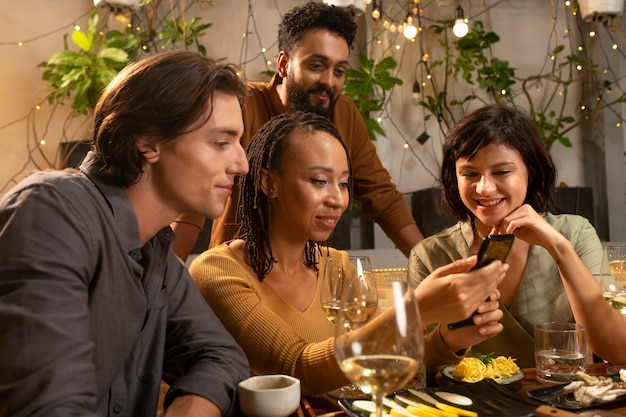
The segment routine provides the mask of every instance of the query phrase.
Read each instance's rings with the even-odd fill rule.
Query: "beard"
[[[315,113],[324,117],[328,117],[332,111],[336,102],[336,101],[333,91],[318,84],[313,85],[305,91],[301,90],[298,84],[289,77],[284,79],[288,101],[294,111],[302,111]],[[321,103],[313,104],[309,98],[310,96],[321,92],[326,93],[329,97],[329,105],[327,106]]]

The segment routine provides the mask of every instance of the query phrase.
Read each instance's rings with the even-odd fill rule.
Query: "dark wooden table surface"
[[[340,411],[335,400],[323,396],[318,398],[303,398],[301,405],[294,416],[301,417],[346,417],[346,414]],[[536,368],[524,368],[525,377],[517,383],[507,386],[511,391],[523,396],[529,391],[550,386],[550,384],[542,383],[538,382],[536,378]],[[606,369],[609,365],[602,363],[588,364],[586,372],[591,375],[600,376],[607,376]],[[603,407],[606,409],[626,413],[626,400],[612,407]],[[432,380],[428,381],[429,386],[437,385],[441,382],[443,377],[438,375]]]

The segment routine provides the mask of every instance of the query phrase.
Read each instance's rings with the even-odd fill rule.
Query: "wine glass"
[[[346,284],[346,279],[355,279],[355,274],[349,275],[349,271],[354,271],[361,270],[364,282],[368,283],[367,289],[364,295],[364,300],[369,308],[363,311],[372,314],[376,311],[378,303],[378,295],[374,275],[369,257],[360,255],[351,255],[337,259],[327,256],[322,275],[320,294],[320,300],[321,306],[329,321],[335,323],[343,290]]]
[[[364,285],[357,271],[358,279],[349,282],[343,292],[336,320],[335,355],[340,367],[346,376],[365,393],[370,394],[376,405],[376,416],[381,417],[384,396],[402,388],[413,378],[418,371],[424,354],[424,336],[418,306],[408,279],[393,281],[392,286],[392,306],[378,315],[363,314],[363,309],[367,309],[367,304],[363,297],[363,289]]]
[[[349,281],[357,279],[356,271],[360,271],[361,296],[365,306],[359,313],[364,316],[372,315],[376,312],[378,303],[378,294],[376,284],[369,257],[352,255],[347,257],[335,258],[327,256],[321,279],[320,300],[321,306],[329,321],[336,324],[336,319],[340,306],[340,302],[343,292]],[[353,384],[349,384],[329,393],[330,397],[356,399],[369,397]]]
[[[609,245],[604,248],[603,258],[600,269],[600,280],[603,286],[604,290],[603,296],[612,306],[622,313],[626,315],[626,245]]]

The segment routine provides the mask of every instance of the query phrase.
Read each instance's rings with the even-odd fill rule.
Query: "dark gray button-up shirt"
[[[141,247],[136,216],[122,188],[106,184],[98,175],[100,164],[95,154],[90,154],[81,167],[82,173],[49,172],[33,174],[0,199],[0,416],[155,416],[160,382],[163,375],[172,384],[165,403],[182,393],[193,393],[211,400],[227,415],[235,410],[237,382],[249,375],[248,363],[243,352],[203,300],[183,264],[171,251],[172,231],[168,226]]]

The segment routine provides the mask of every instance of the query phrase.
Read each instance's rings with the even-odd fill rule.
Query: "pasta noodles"
[[[497,380],[510,377],[519,371],[519,368],[513,359],[509,357],[499,356],[494,358],[486,365],[483,361],[475,357],[465,357],[454,369],[452,376],[466,382],[477,382],[486,378],[490,378]]]

